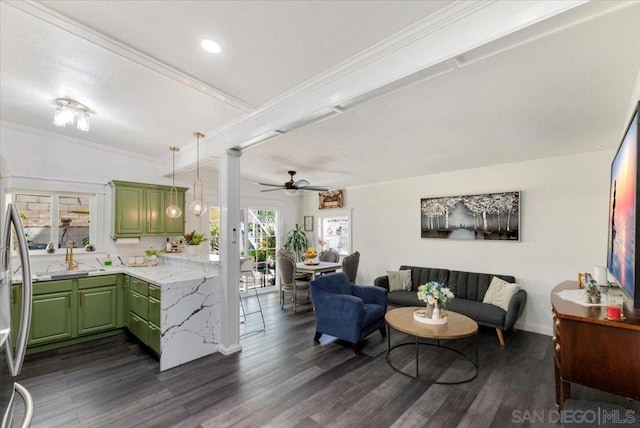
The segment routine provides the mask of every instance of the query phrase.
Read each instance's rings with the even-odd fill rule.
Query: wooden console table
[[[554,288],[551,295],[555,354],[554,360],[555,372],[556,402],[562,409],[565,401],[570,398],[570,383],[576,383],[630,398],[640,401],[640,309],[634,309],[631,302],[625,301],[624,313],[625,319],[621,321],[610,321],[605,318],[606,306],[584,306],[561,298],[556,293],[563,290],[578,289],[577,281],[564,281]]]

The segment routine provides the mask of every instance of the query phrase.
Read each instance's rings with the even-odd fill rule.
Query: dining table
[[[343,267],[340,263],[330,262],[319,262],[315,264],[308,264],[304,262],[297,262],[296,265],[296,272],[309,273],[311,276],[311,280],[314,280],[317,275],[324,273],[335,272]]]

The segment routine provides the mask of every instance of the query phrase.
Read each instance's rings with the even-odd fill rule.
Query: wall
[[[171,177],[164,177],[161,170],[161,162],[127,152],[114,150],[86,141],[64,137],[31,129],[2,124],[0,128],[0,186],[3,191],[17,183],[24,189],[97,193],[98,199],[97,210],[99,217],[94,225],[98,229],[98,223],[102,226],[98,232],[103,239],[97,250],[103,253],[119,254],[124,257],[140,253],[149,246],[164,247],[166,238],[143,237],[138,245],[116,245],[108,238],[111,226],[111,190],[107,184],[112,179],[139,182],[171,185]],[[296,198],[285,198],[282,192],[259,193],[259,187],[252,182],[241,180],[241,200],[243,206],[281,210],[281,236],[297,221],[300,204]],[[208,171],[203,177],[206,191],[205,200],[211,206],[218,206],[219,196],[217,171]],[[200,231],[209,230],[206,217],[198,218],[186,213],[186,230],[196,229]],[[191,188],[195,172],[176,173],[176,185]],[[193,198],[190,190],[187,195],[187,205]]]
[[[604,265],[606,252],[609,178],[609,170],[613,151],[603,151],[567,157],[539,160],[452,172],[366,186],[345,189],[345,208],[352,211],[353,248],[361,252],[358,283],[370,284],[387,270],[397,270],[401,264],[513,275],[528,293],[526,311],[517,326],[524,330],[551,334],[549,299],[551,289],[561,281],[576,278],[577,271],[592,271],[594,265]],[[439,239],[420,239],[420,199],[424,197],[477,194],[521,190],[521,242],[462,241]],[[317,195],[305,197],[302,209],[304,215],[320,216],[330,211],[317,211]]]

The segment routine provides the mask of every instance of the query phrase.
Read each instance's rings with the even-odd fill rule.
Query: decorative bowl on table
[[[447,324],[447,316],[435,318],[429,317],[426,309],[422,309],[414,311],[414,320],[424,324],[439,325]]]
[[[304,259],[305,259],[304,263],[308,265],[315,265],[319,264],[317,257],[318,257],[318,253],[314,247],[308,247],[306,251],[303,254]]]

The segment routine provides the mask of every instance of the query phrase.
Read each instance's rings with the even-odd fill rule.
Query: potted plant
[[[155,249],[152,247],[148,248],[150,249],[145,250],[146,260],[150,262],[155,263],[157,262],[157,258],[161,251],[160,249]]]
[[[290,230],[287,235],[284,245],[285,248],[295,253],[298,261],[301,259],[301,254],[309,247],[309,243],[305,232],[296,224],[294,229]]]
[[[203,242],[207,241],[207,239],[203,233],[198,232],[194,229],[192,232],[188,232],[184,234],[185,242],[187,245],[187,251],[190,256],[197,256],[199,249],[199,245]]]

